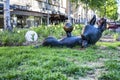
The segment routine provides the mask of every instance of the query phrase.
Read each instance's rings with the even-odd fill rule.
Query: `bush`
[[[28,29],[21,29],[15,28],[14,27],[13,32],[4,31],[0,32],[0,37],[1,35],[0,42],[0,46],[19,46],[23,44],[24,41],[25,43],[25,34],[28,30],[32,30],[36,32],[38,35],[38,41],[41,41],[45,38],[49,36],[53,36],[59,39],[60,39],[64,36],[66,36],[66,34],[63,28],[64,25],[62,24],[58,24],[60,25],[52,25],[48,26],[42,25],[38,27],[32,27]],[[74,36],[80,35],[81,29],[82,31],[82,26],[80,25],[73,25],[74,29],[73,32],[72,32]]]
[[[11,32],[7,31],[4,31],[0,32],[0,37],[1,35],[0,42],[0,46],[18,46],[22,45],[23,42],[25,42],[25,38],[24,37],[25,31],[15,31]]]

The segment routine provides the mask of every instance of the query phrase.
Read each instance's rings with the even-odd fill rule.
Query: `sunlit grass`
[[[25,80],[23,79],[32,80],[30,79],[35,80],[68,80],[69,77],[78,78],[81,76],[86,76],[88,71],[91,71],[95,69],[88,66],[84,67],[81,65],[84,64],[88,62],[93,62],[97,61],[101,58],[109,59],[109,60],[113,59],[118,58],[119,52],[117,49],[110,49],[109,46],[119,46],[118,43],[103,43],[99,42],[94,46],[92,46],[88,48],[84,49],[82,49],[77,47],[70,49],[72,48],[57,48],[43,47],[35,48],[34,46],[30,46],[12,47],[0,47],[0,79],[2,80],[6,79],[7,80],[12,80],[16,79]],[[114,77],[115,76],[116,79],[118,74],[119,75],[120,73],[112,73],[111,71],[113,70],[114,71],[119,70],[119,66],[117,66],[119,62],[111,63],[107,63],[112,61],[109,61],[104,64],[106,64],[106,69],[109,69],[110,73],[109,73],[102,76],[112,75],[110,74],[111,72]],[[109,49],[101,50],[98,48],[101,46],[102,46],[104,45]],[[100,77],[99,79],[103,78],[104,77]],[[115,68],[117,69],[112,69]],[[114,66],[111,66],[112,65]]]
[[[113,49],[111,48],[116,49],[118,47],[120,47],[120,41],[116,42],[98,42],[97,45],[102,46],[103,46]]]

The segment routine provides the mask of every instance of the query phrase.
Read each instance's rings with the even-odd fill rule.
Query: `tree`
[[[68,0],[68,20],[71,24],[71,2],[72,1]]]
[[[47,9],[47,21],[47,25],[49,25],[49,18],[50,14],[49,16],[49,10]],[[47,7],[48,9],[49,5],[49,0],[46,1],[47,5]]]
[[[10,31],[12,31],[12,29],[10,21],[10,0],[3,0],[4,2],[4,29]]]
[[[117,19],[117,1],[115,0],[88,0],[89,2],[88,3],[89,7],[93,10],[97,10],[99,13],[100,17],[106,17],[110,19],[115,19],[113,20]]]
[[[117,1],[113,0],[107,0],[106,3],[106,17],[110,19],[116,20],[118,17],[117,11],[118,9],[117,5]]]
[[[117,14],[117,8],[118,10],[117,5],[117,1],[115,0],[75,0],[77,1],[71,0],[71,2],[75,2],[80,1],[85,4],[87,4],[86,10],[88,6],[90,8],[94,11],[98,10],[97,11],[98,15],[101,17],[106,17],[110,19],[115,19],[113,20],[117,19],[118,15]],[[87,14],[87,9],[86,12]]]

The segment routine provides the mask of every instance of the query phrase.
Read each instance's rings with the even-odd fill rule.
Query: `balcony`
[[[18,5],[14,4],[16,5],[12,5],[10,6],[14,9],[21,10],[29,10],[29,6],[24,6]]]

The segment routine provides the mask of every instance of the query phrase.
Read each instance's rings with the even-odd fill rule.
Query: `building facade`
[[[77,7],[73,5],[74,7],[73,6],[74,10],[73,8],[74,12],[73,10],[72,12],[73,15],[72,16],[74,20],[72,21],[75,23],[85,23],[87,20],[87,22],[92,18],[95,13],[95,12],[87,7],[85,6],[87,5],[80,2],[77,4],[79,4],[77,8],[75,8]]]
[[[11,25],[14,27],[24,28],[25,27],[38,26],[44,24],[51,24],[60,22],[64,22],[67,18],[67,11],[66,13],[67,9],[66,11],[67,7],[67,0],[10,0],[10,7],[11,21]],[[4,5],[3,7],[3,0],[0,0],[0,20],[2,23],[1,25],[0,23],[0,27],[3,27],[3,13],[4,15],[3,11],[4,13],[3,9]]]

